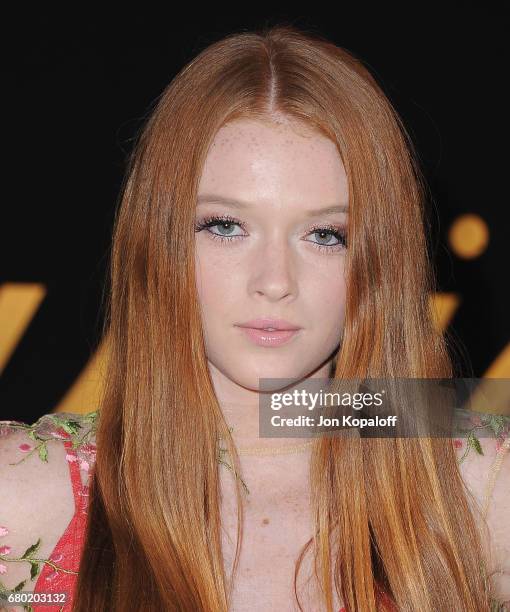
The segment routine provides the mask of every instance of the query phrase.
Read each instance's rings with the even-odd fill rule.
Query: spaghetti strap
[[[510,449],[510,437],[507,437],[501,445],[496,453],[496,457],[490,467],[484,494],[484,498],[482,510],[483,518],[486,519],[489,508],[490,502],[497,477],[501,467],[504,458]]]
[[[82,484],[79,465],[79,459],[76,451],[72,447],[72,441],[67,440],[64,443],[67,453],[67,460],[69,467],[76,513],[81,514],[86,509],[87,505],[88,486]]]

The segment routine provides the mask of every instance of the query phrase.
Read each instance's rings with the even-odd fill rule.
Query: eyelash
[[[241,236],[222,236],[209,231],[209,228],[225,223],[235,224],[245,231],[245,225],[240,221],[228,215],[211,215],[195,225],[195,233],[207,229],[211,238],[223,242],[230,242],[234,239],[243,237]],[[321,225],[314,226],[309,230],[309,234],[326,232],[334,236],[340,243],[331,245],[323,245],[313,242],[311,242],[318,250],[332,253],[347,247],[346,241],[347,239],[346,229],[327,224],[323,226]]]

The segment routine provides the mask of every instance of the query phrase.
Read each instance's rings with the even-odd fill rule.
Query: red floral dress
[[[2,545],[2,539],[8,540],[9,525],[0,525],[0,578],[9,571],[6,562],[23,561],[30,565],[30,577],[9,590],[19,591],[21,597],[24,590],[32,591],[40,595],[67,593],[67,600],[63,605],[60,601],[54,605],[38,605],[32,602],[27,602],[22,609],[35,612],[70,612],[84,540],[88,501],[88,484],[82,482],[81,472],[87,474],[92,467],[95,459],[94,426],[99,411],[95,411],[84,415],[45,415],[33,425],[15,421],[0,421],[0,445],[2,437],[21,429],[25,430],[29,440],[20,444],[17,449],[20,455],[10,465],[17,465],[36,452],[41,461],[47,462],[51,446],[56,443],[64,444],[74,500],[74,514],[50,556],[42,559],[38,554],[41,543],[40,538],[26,549],[21,557],[12,557],[10,545]],[[19,607],[1,609],[20,611]],[[0,594],[5,586],[0,582]],[[34,586],[29,583],[37,578]]]

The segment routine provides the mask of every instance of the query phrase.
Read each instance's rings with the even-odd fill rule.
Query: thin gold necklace
[[[307,448],[313,444],[313,439],[301,444],[278,447],[274,449],[266,447],[241,448],[237,449],[238,455],[273,455],[297,453],[303,452]],[[236,477],[240,480],[247,495],[250,492],[244,480],[236,472],[232,466],[225,460],[224,456],[225,454],[229,455],[228,449],[219,447],[219,462],[233,472]]]
[[[239,448],[238,451],[239,455],[269,455],[292,454],[301,453],[313,444],[313,440],[310,440],[304,443],[274,448],[266,447],[255,447]]]

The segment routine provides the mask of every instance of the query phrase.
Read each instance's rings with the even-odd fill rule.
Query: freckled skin
[[[287,610],[297,612],[294,602],[294,573],[296,560],[314,532],[313,518],[310,506],[308,470],[309,451],[304,453],[257,457],[241,456],[242,476],[250,490],[250,495],[242,498],[244,509],[244,522],[242,532],[238,572],[236,576],[232,610],[249,610],[258,609],[257,604],[265,603],[263,609]],[[237,518],[232,484],[234,480],[230,471],[221,471],[222,505],[222,543],[227,573],[232,569],[236,540]],[[313,577],[313,555],[306,554],[298,578],[298,590],[304,610],[316,610],[319,599],[317,582]],[[339,610],[342,604],[334,594],[335,605],[334,610]]]

